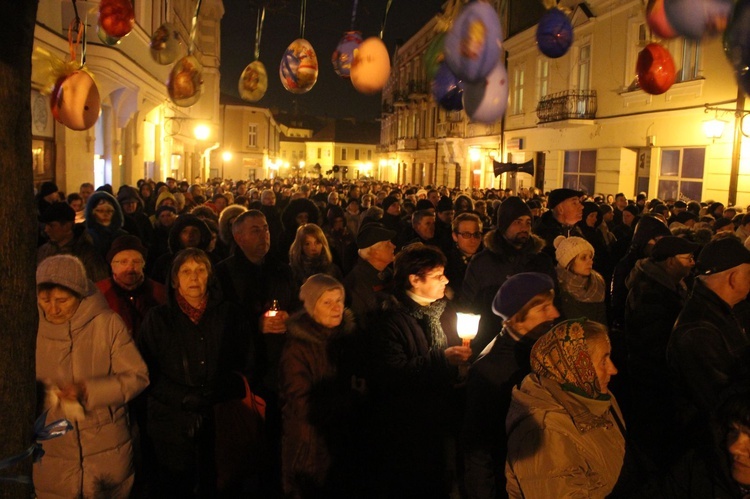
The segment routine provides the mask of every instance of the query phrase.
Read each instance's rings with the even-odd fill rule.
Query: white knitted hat
[[[566,237],[561,235],[554,239],[554,244],[556,251],[556,259],[561,267],[566,268],[572,260],[584,251],[590,251],[593,255],[594,251],[593,247],[588,241],[583,238],[574,236]]]

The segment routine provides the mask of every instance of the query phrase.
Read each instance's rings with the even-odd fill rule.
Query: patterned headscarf
[[[607,400],[610,395],[601,393],[597,375],[585,342],[583,324],[586,318],[565,321],[557,325],[538,340],[531,351],[531,369],[535,374],[555,381],[560,384],[563,389],[592,399]]]

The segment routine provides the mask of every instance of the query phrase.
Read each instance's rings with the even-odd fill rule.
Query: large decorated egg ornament
[[[558,58],[564,55],[569,49],[573,41],[573,28],[571,23],[566,14],[557,8],[552,8],[545,13],[540,20],[537,27],[536,38],[539,50],[548,57],[553,58]]]
[[[678,35],[697,40],[705,36],[712,36],[724,31],[727,26],[733,5],[733,0],[663,0],[667,19]]]
[[[365,40],[354,52],[354,58],[350,74],[352,83],[356,90],[364,94],[372,94],[381,90],[387,82],[390,72],[390,58],[387,50],[383,42],[379,37],[374,36]]]
[[[100,110],[100,97],[97,86],[90,75],[84,71],[79,70],[58,79],[50,96],[50,105],[53,116],[56,120],[72,130],[82,131],[92,127],[97,121]]]
[[[240,96],[243,100],[254,102],[260,100],[266,92],[268,85],[268,79],[266,70],[264,66],[261,62],[256,60],[249,64],[244,70],[238,82],[238,89]]]
[[[98,31],[98,36],[103,43],[110,45],[114,45],[123,37],[130,33],[135,24],[135,14],[130,0],[102,0],[99,8]]]
[[[731,22],[726,31],[724,41],[726,54],[735,71],[738,84],[741,86],[746,93],[750,93],[750,0],[740,0],[737,4],[733,13]]]
[[[471,121],[476,122],[490,124],[495,122],[503,116],[507,108],[508,102],[509,88],[507,71],[502,61],[498,61],[494,69],[483,81],[465,84],[464,95],[464,108]]]
[[[500,58],[502,32],[497,13],[493,7],[487,3],[476,1],[465,6],[446,35],[444,53],[446,62],[451,70],[462,80],[472,82],[482,80],[493,70]]]
[[[660,44],[652,43],[646,46],[639,54],[637,61],[636,69],[640,88],[646,92],[653,95],[658,95],[667,91],[675,81],[676,74],[673,60],[668,50]]]
[[[196,103],[200,98],[202,92],[203,82],[203,68],[199,61],[192,55],[188,55],[179,60],[173,67],[168,78],[167,85],[168,94],[173,103],[182,107],[188,107]]]
[[[279,73],[281,81],[285,89],[294,94],[302,94],[307,92],[315,85],[318,75],[318,61],[314,49],[308,41],[300,38],[292,42],[286,50],[283,56],[280,64]]]
[[[339,42],[332,56],[331,62],[337,75],[346,79],[350,78],[351,67],[354,56],[354,50],[358,48],[363,41],[361,32],[357,31],[347,31]]]
[[[169,23],[165,23],[160,26],[153,34],[150,41],[150,53],[153,60],[162,65],[166,65],[171,64],[176,61],[180,54],[181,50],[181,43],[178,32],[173,25]]]
[[[435,100],[445,109],[451,111],[458,111],[463,109],[462,96],[463,98],[463,82],[456,77],[445,64],[441,64],[435,77],[432,82],[432,94]]]
[[[663,39],[670,39],[674,38],[678,35],[667,19],[664,4],[664,0],[649,0],[646,10],[646,20],[649,27],[656,35]]]

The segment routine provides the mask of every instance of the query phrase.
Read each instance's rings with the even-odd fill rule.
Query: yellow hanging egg
[[[390,59],[386,46],[379,37],[374,36],[367,39],[360,44],[358,48],[354,50],[354,57],[351,67],[351,81],[356,90],[364,94],[371,94],[376,93],[383,89],[388,80],[390,73]]]

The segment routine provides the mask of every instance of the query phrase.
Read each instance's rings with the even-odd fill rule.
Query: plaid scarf
[[[421,306],[415,302],[408,308],[408,313],[418,321],[425,330],[431,349],[442,350],[447,347],[447,338],[442,328],[440,318],[444,311],[447,304],[446,299],[440,299],[426,306]]]
[[[200,304],[198,308],[191,306],[178,290],[175,294],[177,302],[181,310],[194,324],[198,324],[206,309],[208,297],[207,292]]]

